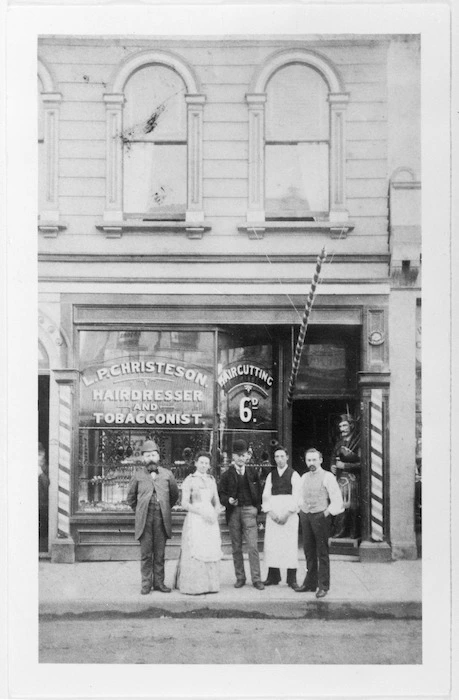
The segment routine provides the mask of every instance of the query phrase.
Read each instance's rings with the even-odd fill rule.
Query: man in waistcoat
[[[341,538],[348,536],[353,539],[359,537],[360,493],[360,437],[353,418],[348,414],[342,414],[339,419],[339,425],[340,438],[335,444],[332,455],[331,470],[336,477],[341,490],[345,510],[335,520],[335,530],[332,537]]]
[[[260,565],[258,546],[258,535],[257,514],[261,504],[261,484],[259,475],[254,468],[246,466],[250,457],[247,444],[243,439],[234,440],[232,451],[232,462],[221,478],[218,487],[219,496],[222,504],[226,509],[226,520],[228,524],[232,547],[233,560],[236,578],[235,588],[240,588],[246,584],[246,577],[243,558],[243,538],[246,543],[251,575],[252,585],[259,590],[263,590],[264,586],[261,580]]]
[[[279,444],[274,451],[274,459],[277,466],[268,474],[263,492],[262,503],[263,511],[267,513],[264,546],[264,560],[269,570],[264,585],[277,585],[281,580],[280,568],[285,568],[287,572],[287,585],[294,590],[298,589],[296,577],[298,562],[298,513],[299,491],[301,480],[299,474],[288,465],[289,456],[287,450]]]
[[[301,476],[300,493],[300,516],[307,573],[302,586],[297,588],[297,592],[316,591],[316,598],[323,598],[328,592],[330,585],[330,573],[329,544],[331,516],[339,514],[344,510],[340,488],[333,474],[322,469],[323,456],[317,449],[311,448],[306,451],[305,456],[306,466],[310,470]]]
[[[141,595],[149,594],[152,589],[165,593],[172,591],[164,582],[166,540],[171,537],[171,509],[177,501],[179,496],[178,486],[172,473],[159,465],[160,458],[159,449],[155,442],[147,440],[141,448],[143,466],[135,472],[128,487],[127,502],[135,512],[135,538],[140,540],[141,564]]]

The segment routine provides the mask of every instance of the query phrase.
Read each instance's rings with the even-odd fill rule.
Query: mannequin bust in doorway
[[[354,420],[350,413],[340,415],[338,425],[340,436],[333,449],[331,465],[331,471],[336,477],[342,494],[345,511],[336,517],[333,537],[338,538],[349,537],[354,540],[360,536],[360,451],[360,435]]]

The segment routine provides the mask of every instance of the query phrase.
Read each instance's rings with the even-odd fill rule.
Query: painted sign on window
[[[149,353],[150,347],[158,344],[150,342],[144,345],[144,352],[139,352],[139,343],[136,344],[137,352],[132,346],[133,338],[117,337],[117,344],[122,353],[109,352],[104,354],[103,361],[91,364],[82,368],[80,388],[80,427],[171,427],[196,428],[211,427],[213,419],[213,381],[212,362],[203,357],[199,358],[199,350],[191,348],[189,337],[187,346],[177,347],[177,339],[168,333],[167,344],[160,338],[164,351],[168,345],[169,352]],[[193,363],[190,359],[205,359],[204,363]],[[148,332],[144,335],[157,336],[161,333]]]

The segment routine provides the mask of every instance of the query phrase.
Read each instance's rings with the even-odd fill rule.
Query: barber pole
[[[293,360],[287,398],[287,405],[291,407],[293,400],[293,394],[305,340],[306,332],[309,320],[310,313],[313,303],[316,289],[319,279],[321,268],[326,257],[325,246],[317,258],[315,271],[311,283],[310,289],[306,303],[297,343]]]
[[[58,537],[69,537],[70,533],[69,521],[70,509],[70,474],[71,420],[71,387],[66,384],[60,384],[59,389],[59,433],[58,456]]]
[[[383,509],[383,461],[384,457],[383,446],[382,413],[383,404],[382,397],[382,392],[379,388],[371,390],[370,407],[370,468],[371,480],[370,484],[371,522],[371,539],[376,542],[383,541],[384,520]]]

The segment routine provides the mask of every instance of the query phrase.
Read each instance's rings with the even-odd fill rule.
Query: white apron
[[[298,568],[298,532],[299,518],[297,513],[291,513],[285,524],[281,525],[274,522],[267,512],[266,519],[266,525],[264,545],[264,561],[266,566],[274,568],[289,568],[294,569]],[[284,514],[292,504],[293,495],[288,494],[284,495],[270,496],[269,507],[278,514]]]

